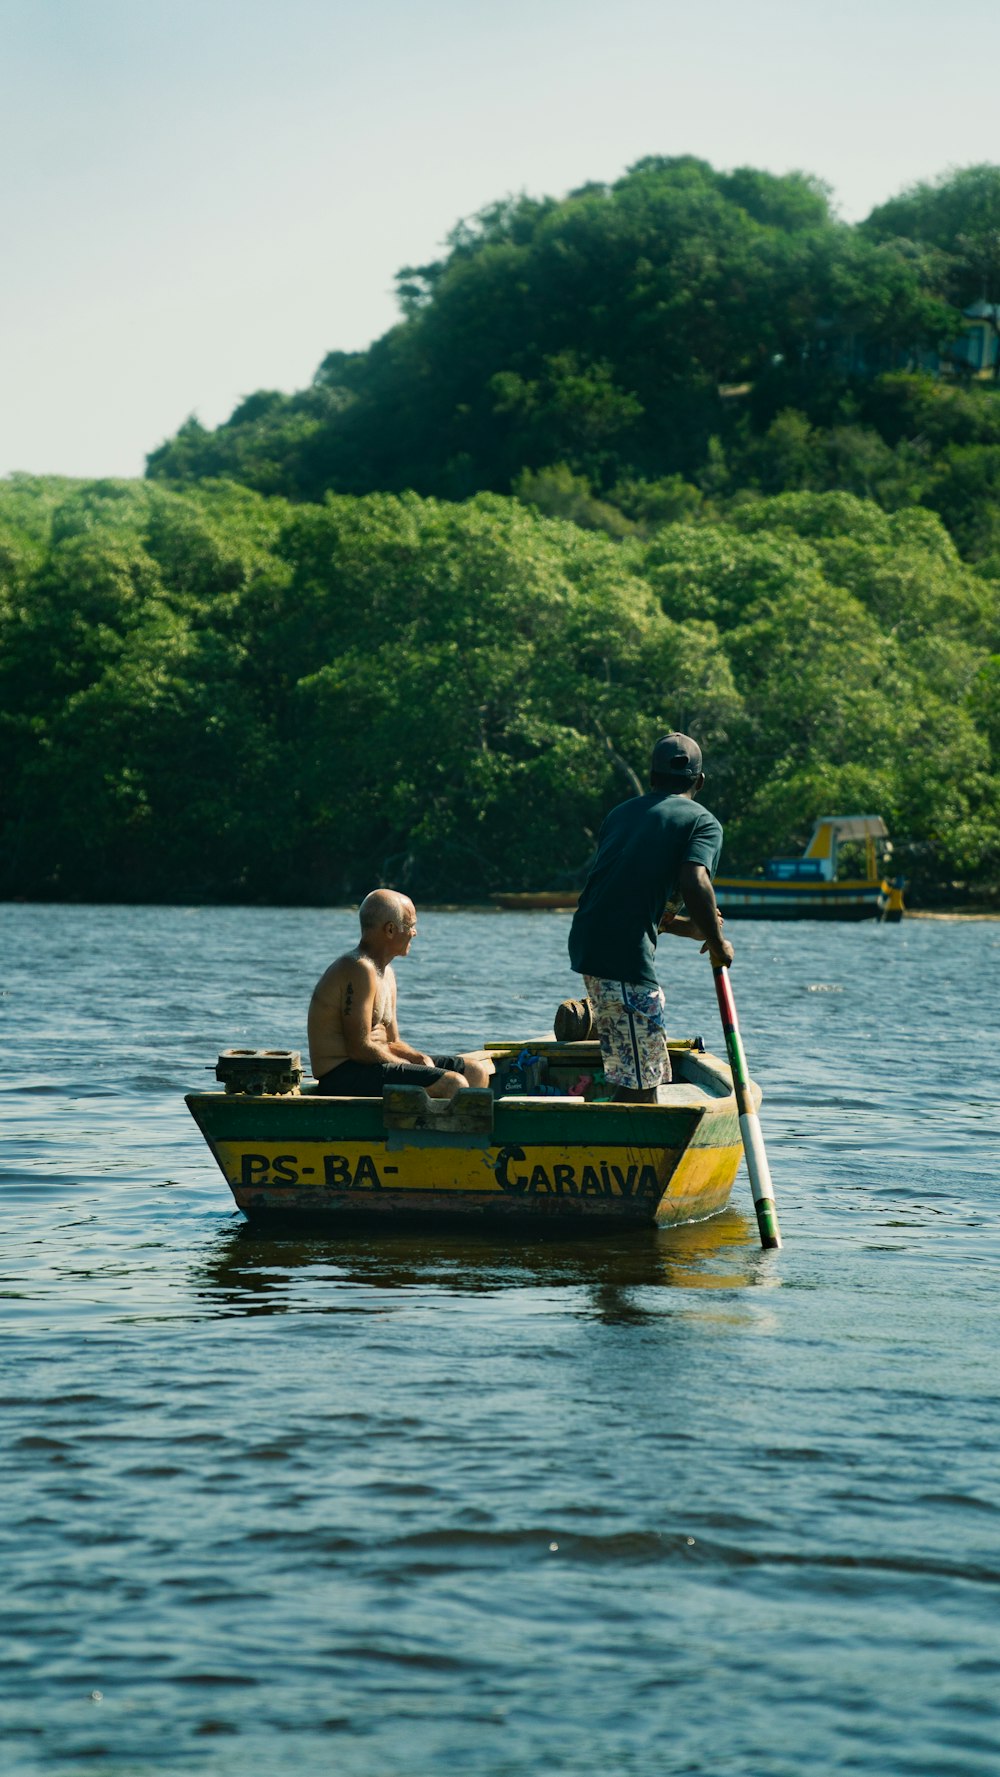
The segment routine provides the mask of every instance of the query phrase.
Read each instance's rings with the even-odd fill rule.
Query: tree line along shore
[[[0,483],[0,892],[8,897],[337,903],[388,880],[425,900],[480,900],[495,890],[576,885],[602,820],[665,726],[696,733],[706,754],[706,800],[726,825],[725,871],[737,874],[802,845],[817,815],[866,809],[884,815],[917,903],[990,902],[1000,876],[1000,409],[995,298],[1000,291],[1000,168],[975,168],[901,195],[854,228],[838,222],[818,182],[680,160],[645,160],[614,186],[589,186],[563,200],[508,200],[454,231],[441,262],[400,274],[402,321],[364,354],[330,354],[306,392],[253,395],[214,433],[191,421],[151,455],[145,480],[78,482],[17,474]]]

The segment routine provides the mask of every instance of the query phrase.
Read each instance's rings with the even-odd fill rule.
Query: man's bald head
[[[365,897],[359,908],[359,916],[362,933],[381,928],[387,924],[392,924],[401,929],[407,925],[412,925],[415,917],[415,909],[408,897],[390,889],[376,889]]]

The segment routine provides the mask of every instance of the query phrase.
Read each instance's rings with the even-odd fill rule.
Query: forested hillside
[[[966,555],[1000,569],[1000,408],[994,384],[972,383],[964,309],[976,301],[1000,302],[1000,167],[973,168],[901,195],[856,227],[837,221],[824,186],[802,174],[778,177],[749,168],[721,174],[700,160],[652,157],[611,185],[587,185],[563,200],[510,198],[455,229],[442,260],[398,274],[402,321],[364,353],[329,353],[307,391],[254,393],[213,433],[193,420],[148,459],[150,475],[178,482],[223,475],[296,500],[317,500],[327,492],[412,491],[457,500],[479,491],[522,492],[547,510],[616,532],[642,528],[753,492],[835,488],[873,498],[889,510],[918,503],[940,513]]]
[[[1000,168],[974,168],[894,198],[857,228],[841,224],[816,180],[650,158],[611,186],[587,186],[563,200],[510,199],[456,229],[440,262],[400,273],[401,323],[363,354],[329,354],[306,392],[253,394],[213,433],[192,422],[151,456],[146,481],[76,483],[17,476],[0,485],[0,894],[39,897],[338,901],[386,880],[436,900],[578,882],[604,811],[627,791],[658,731],[679,726],[701,739],[710,775],[706,798],[726,823],[725,868],[744,871],[804,842],[816,815],[869,809],[885,816],[917,898],[994,891],[1000,878],[1000,393],[990,372],[974,376],[968,309],[988,347],[1000,292]]]

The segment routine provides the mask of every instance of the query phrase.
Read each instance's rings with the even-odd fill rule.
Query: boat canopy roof
[[[888,831],[882,818],[876,815],[856,814],[850,815],[822,817],[816,822],[809,842],[803,856],[803,860],[820,860],[823,878],[832,881],[837,875],[838,848],[842,841],[861,840],[865,841],[867,864],[867,880],[876,881],[878,868],[875,841],[888,841]]]
[[[888,839],[888,830],[883,819],[876,815],[851,815],[823,817],[817,821],[805,853],[806,857],[828,855],[830,838],[840,841],[863,839]]]

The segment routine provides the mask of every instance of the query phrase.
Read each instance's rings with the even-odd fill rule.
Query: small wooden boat
[[[685,1223],[707,1217],[725,1208],[743,1151],[730,1067],[695,1040],[669,1043],[674,1082],[661,1088],[657,1105],[609,1103],[598,1043],[545,1040],[487,1045],[496,1067],[494,1091],[466,1089],[451,1101],[433,1100],[418,1088],[389,1088],[381,1098],[328,1098],[302,1082],[301,1062],[294,1052],[226,1051],[215,1068],[226,1090],[187,1095],[187,1104],[241,1209],[250,1219],[293,1219],[339,1226],[351,1223],[446,1222],[499,1226],[523,1224],[575,1232]]]
[[[498,892],[491,895],[491,900],[504,910],[524,910],[575,909],[579,896],[579,890],[561,890],[557,891],[516,892]]]
[[[846,920],[878,919],[893,923],[900,921],[904,912],[902,880],[886,881],[879,866],[877,847],[888,848],[888,831],[882,817],[871,815],[824,817],[817,821],[803,856],[771,859],[762,876],[742,878],[719,876],[714,885],[719,907],[726,919],[827,919]],[[861,878],[837,878],[838,844],[848,841],[864,841],[867,873]]]

